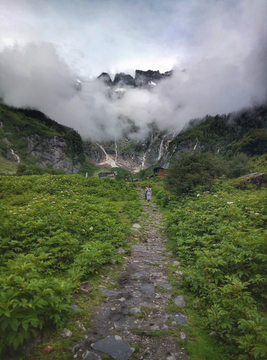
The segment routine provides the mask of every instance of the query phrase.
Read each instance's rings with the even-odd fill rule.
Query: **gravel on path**
[[[79,342],[73,357],[77,359],[91,359],[95,358],[102,359],[104,354],[104,359],[108,358],[106,354],[110,354],[110,359],[126,360],[130,359],[157,360],[189,360],[189,356],[175,338],[174,333],[181,339],[186,339],[186,328],[189,324],[186,316],[180,313],[174,314],[167,313],[165,308],[175,297],[172,291],[172,286],[169,282],[168,274],[169,270],[168,264],[173,262],[173,256],[171,252],[166,252],[166,243],[162,237],[163,231],[161,224],[162,216],[159,207],[152,202],[145,203],[142,195],[144,206],[144,212],[139,224],[135,224],[134,229],[138,228],[138,234],[139,242],[132,246],[131,256],[127,256],[127,262],[120,274],[118,282],[119,286],[111,290],[105,289],[99,290],[107,296],[107,300],[99,305],[93,322],[93,326],[83,340]],[[179,299],[184,307],[187,306],[180,295]]]

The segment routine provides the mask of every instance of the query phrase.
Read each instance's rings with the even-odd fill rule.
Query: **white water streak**
[[[163,155],[163,143],[165,136],[164,136],[161,141],[159,150],[159,154],[157,160],[161,160],[160,159]]]
[[[118,164],[118,160],[117,162],[118,156],[118,149],[116,141],[115,142],[115,163]]]
[[[96,165],[105,165],[107,164],[111,166],[112,167],[117,167],[116,161],[114,161],[114,159],[106,153],[106,152],[103,146],[96,142],[96,143],[102,150],[106,156],[106,159],[102,162]]]
[[[16,154],[15,153],[13,150],[14,149],[10,149],[13,156],[14,156],[18,163],[20,163],[20,157]]]
[[[145,165],[146,155],[146,153],[144,153],[142,161],[141,169],[143,169]]]

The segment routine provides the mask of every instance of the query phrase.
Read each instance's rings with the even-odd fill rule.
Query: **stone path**
[[[174,331],[182,339],[186,339],[186,331],[182,325],[189,325],[186,316],[180,313],[170,314],[165,311],[166,307],[174,297],[172,293],[172,286],[169,282],[168,275],[168,264],[173,261],[179,274],[179,263],[172,258],[172,253],[166,253],[165,241],[161,236],[161,214],[158,207],[152,203],[148,204],[144,202],[144,213],[140,222],[141,227],[135,224],[132,231],[134,238],[140,241],[132,246],[131,256],[127,257],[127,263],[118,281],[119,287],[111,290],[102,288],[100,290],[108,299],[98,307],[91,331],[86,335],[84,340],[73,347],[73,358],[89,360],[111,359],[126,360],[130,359],[157,360],[188,360],[189,358],[182,347],[173,336]],[[184,308],[186,304],[182,296],[178,296],[174,299],[177,306]]]

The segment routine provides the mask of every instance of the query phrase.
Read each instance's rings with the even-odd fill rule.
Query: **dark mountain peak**
[[[118,73],[117,75],[116,73],[113,83],[113,85],[124,85],[131,86],[135,87],[136,85],[134,78],[130,75],[123,73]]]
[[[156,71],[152,70],[142,71],[144,70],[135,70],[135,78],[128,74],[122,73],[116,73],[113,83],[108,73],[104,72],[97,78],[102,81],[109,86],[121,86],[142,87],[150,87],[155,85],[161,80],[172,76],[173,71],[168,71],[164,73],[160,73],[157,69]]]
[[[172,75],[172,71],[164,72],[166,73],[160,73],[157,69],[156,71],[150,70],[146,71],[140,70],[136,70],[135,75],[135,79],[137,86],[142,86],[153,85],[157,83],[161,80],[165,78],[169,77]]]
[[[102,72],[100,76],[98,76],[98,78],[96,79],[98,79],[110,86],[112,85],[112,81],[109,74],[105,72]]]

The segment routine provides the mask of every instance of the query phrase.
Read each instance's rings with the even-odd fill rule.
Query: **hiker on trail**
[[[145,200],[147,200],[147,188],[150,186],[147,186],[144,192],[145,196]]]
[[[146,198],[148,202],[148,204],[151,199],[152,193],[152,189],[148,186],[146,190]]]

